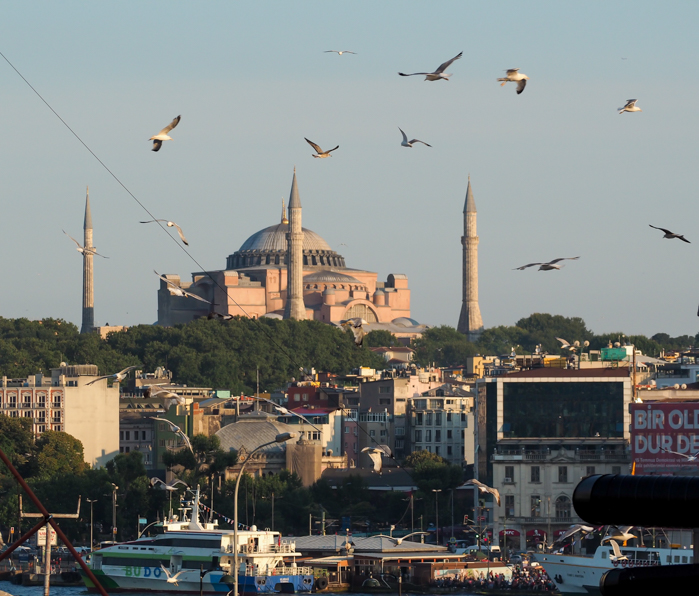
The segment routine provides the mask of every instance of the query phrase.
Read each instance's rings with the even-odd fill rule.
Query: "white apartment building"
[[[22,379],[9,379],[3,376],[0,388],[0,411],[7,416],[32,418],[34,434],[38,436],[46,430],[64,431],[83,443],[85,461],[94,467],[102,467],[119,452],[119,389],[117,384],[109,388],[106,379],[87,387],[87,383],[98,376],[97,365],[67,365],[63,364],[60,368],[52,369],[50,379],[41,373]]]

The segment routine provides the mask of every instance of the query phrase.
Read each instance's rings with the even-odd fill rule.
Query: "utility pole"
[[[92,551],[94,545],[93,538],[93,530],[94,526],[93,521],[93,503],[98,501],[95,499],[89,499],[89,498],[85,500],[90,504],[90,551]]]
[[[432,489],[432,492],[435,493],[435,498],[436,520],[435,524],[436,532],[436,544],[439,545],[439,524],[438,505],[438,501],[439,493],[442,492],[441,489]]]

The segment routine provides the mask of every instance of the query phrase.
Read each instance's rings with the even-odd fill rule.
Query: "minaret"
[[[302,287],[303,275],[303,243],[304,235],[302,229],[302,210],[297,185],[295,167],[294,172],[288,208],[289,230],[287,234],[288,255],[287,260],[287,296],[283,318],[302,320],[306,318]]]
[[[476,341],[483,330],[483,324],[478,301],[478,247],[479,239],[477,235],[477,213],[469,177],[465,204],[463,213],[464,217],[464,234],[461,238],[463,249],[462,294],[462,306],[458,326],[458,331],[467,335],[469,341]]]
[[[93,233],[89,197],[89,186],[87,191],[84,221],[83,282],[83,297],[82,320],[81,333],[91,333],[94,327],[94,298],[93,275],[93,252],[87,249],[95,249],[92,243],[93,239]]]

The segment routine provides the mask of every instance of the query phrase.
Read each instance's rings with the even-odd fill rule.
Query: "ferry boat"
[[[598,546],[593,556],[577,555],[563,555],[554,553],[536,554],[531,558],[541,565],[562,594],[599,594],[600,579],[604,573],[614,568],[643,567],[678,564],[693,564],[693,551],[688,549],[641,547],[620,547],[622,558],[615,557],[612,547],[608,544]]]
[[[107,592],[174,592],[214,594],[226,594],[234,589],[234,531],[217,529],[217,523],[201,523],[199,519],[199,492],[197,491],[191,510],[191,520],[187,517],[188,508],[182,509],[182,520],[172,520],[163,524],[164,533],[110,546],[92,552],[90,568]],[[311,592],[313,585],[313,568],[296,565],[295,558],[301,555],[295,550],[295,542],[284,540],[279,532],[257,530],[253,525],[250,530],[238,530],[237,537],[240,594],[287,593]],[[90,579],[83,573],[83,580],[89,591],[97,591]]]

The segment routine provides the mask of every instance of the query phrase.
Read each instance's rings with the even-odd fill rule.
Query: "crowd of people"
[[[503,573],[496,573],[492,571],[483,575],[441,578],[433,581],[432,586],[436,588],[448,589],[471,592],[471,591],[506,590],[551,592],[557,589],[542,567],[522,567],[518,565],[513,567],[511,577],[507,578]]]

